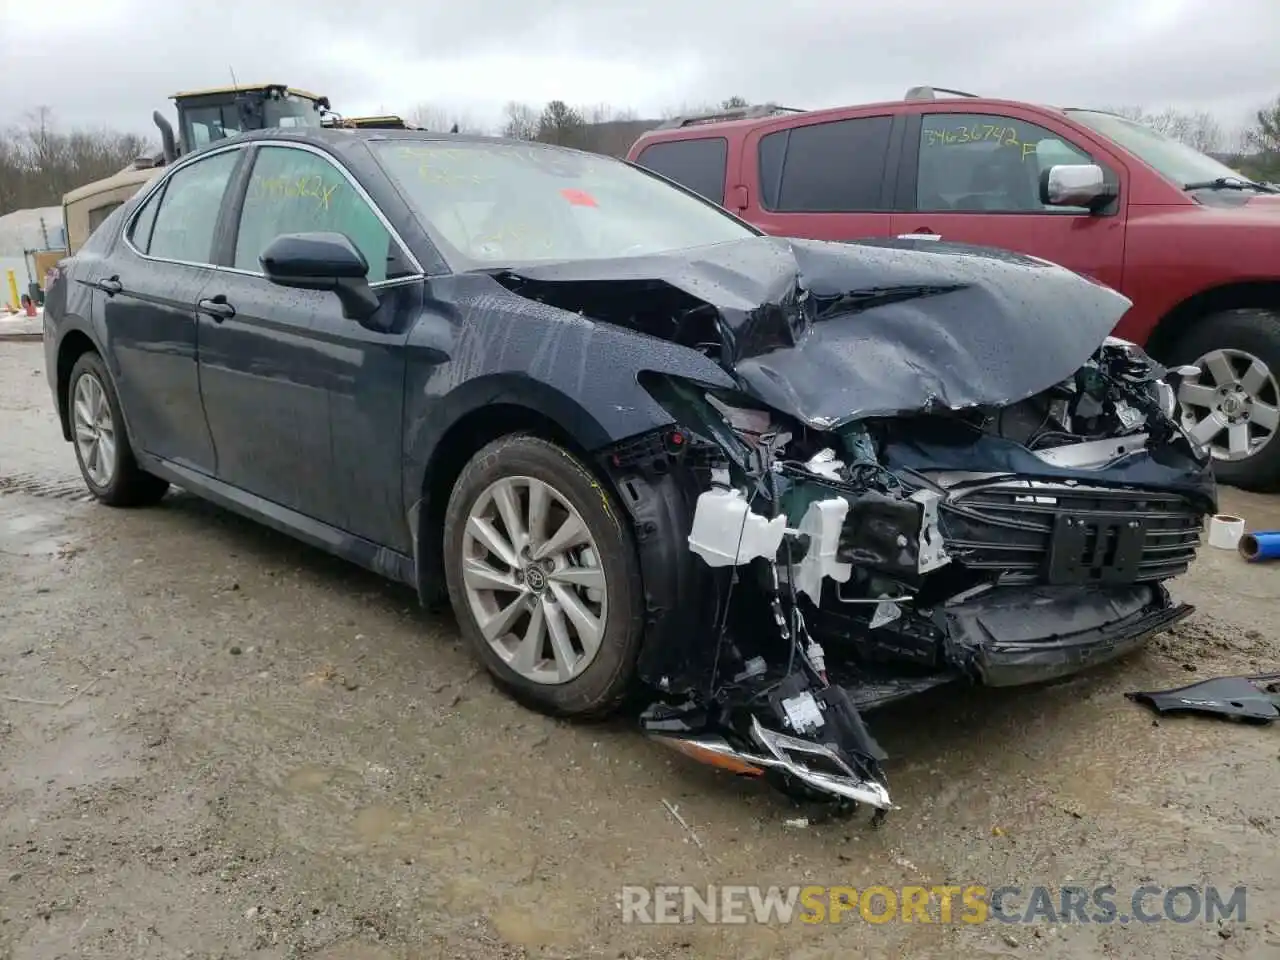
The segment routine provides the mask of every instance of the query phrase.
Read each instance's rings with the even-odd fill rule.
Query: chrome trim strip
[[[223,265],[191,262],[151,256],[140,251],[132,244],[131,235],[134,224],[152,195],[180,170],[191,164],[224,152],[247,149],[252,146],[295,149],[320,156],[338,170],[357,193],[370,207],[416,272],[411,276],[393,278],[372,283],[370,287],[376,290],[390,286],[426,280],[424,268],[387,217],[345,166],[330,154],[309,144],[267,139],[233,144],[203,153],[196,158],[180,161],[152,183],[122,232],[122,240],[133,254],[144,260],[152,262],[189,266],[261,278],[265,275],[260,271],[251,271]]]

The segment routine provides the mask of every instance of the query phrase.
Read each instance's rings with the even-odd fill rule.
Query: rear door
[[[794,117],[755,127],[742,141],[741,184],[730,190],[730,209],[768,234],[838,241],[891,235],[893,193],[902,120],[886,113],[801,123]]]
[[[927,234],[951,241],[1001,248],[1031,254],[1067,267],[1119,290],[1123,279],[1126,185],[1126,168],[1085,141],[1068,124],[1038,116],[1035,122],[1018,115],[1017,110],[968,112],[950,105],[936,108],[915,108],[908,117],[896,203],[902,212],[894,217],[894,234]],[[1092,163],[1102,166],[1107,177],[1119,186],[1119,198],[1098,214],[1083,208],[1053,207],[1040,203],[1040,174],[1053,164]]]
[[[95,285],[95,310],[101,310],[106,351],[133,441],[143,451],[206,474],[214,473],[215,455],[202,408],[197,363],[197,303],[202,289],[213,275],[213,247],[225,192],[245,151],[234,148],[210,154],[173,171],[161,188],[152,194],[126,227],[125,242],[116,245]]]

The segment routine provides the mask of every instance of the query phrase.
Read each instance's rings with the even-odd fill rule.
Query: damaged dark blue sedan
[[[424,603],[448,598],[476,655],[507,690],[535,708],[560,715],[602,715],[636,690],[648,696],[645,730],[685,754],[807,797],[889,809],[883,757],[861,714],[891,700],[959,679],[1003,686],[1052,679],[1122,654],[1190,613],[1163,586],[1191,563],[1216,496],[1208,457],[1181,431],[1175,400],[1179,377],[1109,333],[1130,304],[1118,294],[1040,259],[931,242],[825,243],[770,238],[667,180],[621,162],[555,147],[409,131],[275,131],[234,138],[181,159],[107,220],[51,284],[45,316],[47,367],[59,417],[92,494],[112,506],[157,503],[172,483],[416,588]]]

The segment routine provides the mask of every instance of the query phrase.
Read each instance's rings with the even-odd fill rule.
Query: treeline
[[[474,122],[470,116],[437,105],[423,104],[413,109],[404,119],[428,130],[497,135],[509,138],[549,143],[622,157],[641,134],[673,116],[706,114],[749,106],[746,99],[736,96],[713,103],[686,104],[665,110],[656,118],[644,118],[632,109],[603,104],[572,106],[561,100],[553,100],[540,107],[525,102],[511,101],[506,104],[499,125],[487,125]]]
[[[1251,123],[1240,129],[1226,130],[1213,115],[1206,112],[1185,112],[1169,108],[1154,113],[1136,106],[1111,107],[1110,111],[1142,123],[1163,134],[1223,160],[1246,176],[1266,181],[1280,180],[1280,96],[1272,104],[1256,111]]]
[[[48,108],[39,108],[22,123],[0,131],[0,215],[19,209],[57,205],[67,191],[122,170],[139,156],[155,148],[144,136],[112,130],[60,130]],[[496,124],[477,123],[467,114],[436,104],[422,104],[405,114],[405,120],[430,130],[491,134],[568,146],[621,157],[641,134],[671,116],[707,113],[747,106],[745,98],[731,97],[717,103],[692,103],[663,111],[660,117],[640,117],[635,111],[604,104],[573,106],[559,99],[540,106],[511,100]],[[1183,112],[1171,108],[1152,112],[1142,107],[1125,106],[1110,108],[1206,153],[1214,154],[1245,175],[1259,180],[1280,181],[1280,98],[1258,111],[1246,128],[1230,132],[1208,113]]]
[[[641,118],[632,110],[615,108],[605,104],[575,108],[562,101],[551,101],[540,108],[517,100],[505,105],[502,122],[494,127],[475,123],[468,115],[433,105],[421,105],[406,118],[427,129],[444,132],[455,128],[461,132],[502,135],[511,138],[555,143],[618,156],[624,155],[637,137],[671,116],[709,113],[746,106],[746,99],[734,96],[718,103],[685,105],[664,111],[659,118]],[[1209,112],[1184,112],[1170,107],[1154,112],[1139,106],[1119,106],[1106,109],[1144,124],[1199,151],[1219,157],[1248,177],[1265,180],[1280,180],[1280,96],[1272,104],[1257,111],[1250,125],[1229,131]]]
[[[38,108],[19,124],[0,131],[0,215],[16,210],[60,204],[63,194],[82,185],[118,172],[151,148],[146,139],[135,134],[109,130],[59,130],[48,108]]]

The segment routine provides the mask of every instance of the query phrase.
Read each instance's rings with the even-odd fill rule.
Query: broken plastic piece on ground
[[[1280,531],[1257,531],[1243,536],[1238,545],[1240,554],[1247,560],[1251,562],[1280,559]]]
[[[1228,515],[1218,514],[1210,517],[1208,539],[1209,545],[1216,548],[1230,550],[1236,550],[1244,531],[1244,522],[1242,518]]]
[[[1202,713],[1266,724],[1280,718],[1280,674],[1227,677],[1217,678],[1166,691],[1125,693],[1129,699],[1147,704],[1159,714],[1178,713]]]
[[[886,788],[883,784],[858,777],[833,750],[823,744],[804,740],[767,730],[753,717],[752,735],[764,752],[759,754],[733,748],[723,737],[707,735],[680,736],[663,733],[650,733],[652,739],[698,761],[743,776],[761,776],[769,767],[789,774],[800,782],[822,794],[855,801],[882,810],[893,808]],[[821,770],[810,764],[821,762],[829,770]]]

